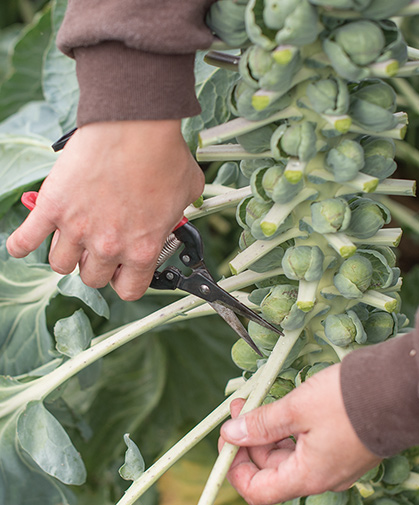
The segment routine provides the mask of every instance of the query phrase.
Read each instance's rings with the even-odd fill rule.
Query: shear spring
[[[159,268],[167,259],[171,257],[182,244],[182,243],[172,232],[167,238],[164,244],[161,252],[158,258],[156,268]]]

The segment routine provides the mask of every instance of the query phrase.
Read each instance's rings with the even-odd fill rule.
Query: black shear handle
[[[181,252],[179,256],[183,264],[193,269],[203,264],[203,245],[201,236],[197,228],[188,221],[186,222],[174,230],[173,233],[179,241],[183,243],[185,247]]]

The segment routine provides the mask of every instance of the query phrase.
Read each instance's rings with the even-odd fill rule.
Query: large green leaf
[[[17,424],[17,429],[18,439],[22,448],[24,449],[43,471],[59,480],[65,484],[82,485],[86,478],[86,470],[80,455],[73,445],[69,437],[61,425],[55,418],[43,405],[41,401],[32,401],[27,405],[25,410],[20,415]]]
[[[45,98],[49,104],[53,107],[57,114],[62,128],[66,131],[74,127],[75,123],[79,93],[78,83],[75,70],[75,61],[61,53],[58,49],[55,43],[56,34],[62,22],[67,4],[67,0],[55,0],[52,5],[53,36],[46,51],[43,69],[43,90]]]
[[[31,136],[36,135],[48,139],[51,143],[57,139],[62,135],[62,130],[58,120],[57,112],[47,103],[43,101],[34,101],[25,105],[17,112],[0,123],[0,134],[12,134],[20,136]]]
[[[185,119],[182,124],[182,133],[192,152],[195,152],[198,144],[198,135],[201,130],[224,122],[231,116],[227,106],[227,101],[228,91],[233,82],[238,78],[235,72],[228,71],[211,66],[205,63],[203,59],[206,53],[198,51],[195,62],[195,90],[202,109],[201,115]]]
[[[0,419],[0,504],[15,505],[75,505],[74,497],[59,481],[43,472],[33,462],[22,449],[17,439],[16,426],[19,412],[4,418]]]
[[[11,65],[11,60],[9,56],[13,48],[17,38],[21,29],[21,25],[12,25],[0,31],[0,83],[7,77],[10,71]],[[1,13],[0,18],[1,20]]]
[[[31,24],[26,27],[15,46],[11,64],[13,70],[9,78],[4,81],[0,87],[0,120],[3,120],[15,112],[23,105],[32,100],[40,100],[43,98],[42,91],[42,65],[44,54],[51,37],[51,15],[49,9],[45,9],[43,13],[37,16]]]
[[[50,147],[50,141],[41,137],[29,137],[13,135],[0,134],[0,177],[1,181],[0,194],[0,216],[19,198],[23,190],[46,177],[55,161],[57,156]]]
[[[50,300],[57,292],[57,284],[62,276],[52,271],[48,266],[29,264],[24,261],[11,258],[6,261],[0,260],[0,373],[7,375],[18,375],[28,372],[52,359],[50,353],[54,348],[52,338],[47,328],[45,310]]]

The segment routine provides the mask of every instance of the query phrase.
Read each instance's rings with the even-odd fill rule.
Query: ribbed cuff
[[[341,373],[341,385],[345,407],[351,422],[360,439],[369,450],[380,457],[392,456],[409,447],[419,444],[419,421],[418,368],[417,363],[419,352],[418,337],[414,332],[382,343],[363,348],[347,355],[342,362]]]
[[[194,54],[159,54],[149,53],[127,47],[122,42],[111,41],[92,46],[74,48],[74,54],[80,91],[77,123],[79,127],[88,123],[103,121],[149,119],[178,119],[200,114],[200,106],[195,94],[194,83]]]

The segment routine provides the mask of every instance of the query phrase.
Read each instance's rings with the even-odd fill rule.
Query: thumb
[[[297,421],[295,418],[295,411],[291,407],[290,395],[287,396],[277,401],[258,408],[246,414],[239,416],[224,423],[221,429],[221,435],[226,441],[235,445],[246,446],[257,446],[279,441],[293,435],[297,430]]]

